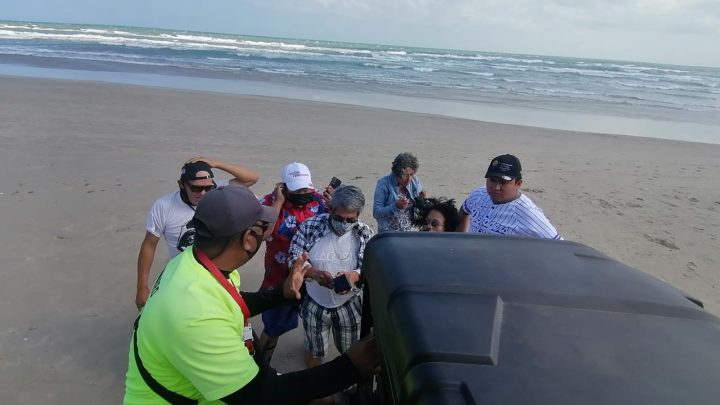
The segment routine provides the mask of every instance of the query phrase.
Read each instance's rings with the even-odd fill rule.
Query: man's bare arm
[[[137,266],[137,289],[135,303],[138,309],[141,309],[145,304],[149,295],[149,276],[159,238],[151,233],[147,231],[145,237],[141,245],[138,257]]]
[[[199,161],[203,161],[209,164],[212,168],[216,168],[225,171],[233,176],[229,183],[244,185],[249,187],[255,184],[259,179],[259,174],[256,172],[242,165],[233,163],[228,163],[223,161],[211,159],[204,157],[194,157],[185,163],[191,163]]]

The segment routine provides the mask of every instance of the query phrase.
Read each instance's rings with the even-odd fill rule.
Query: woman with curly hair
[[[456,208],[454,199],[448,199],[444,197],[430,198],[421,200],[417,207],[415,216],[414,225],[418,227],[421,231],[440,232],[460,232],[459,228],[460,222],[458,209]]]

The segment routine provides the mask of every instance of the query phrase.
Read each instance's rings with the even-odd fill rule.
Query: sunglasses
[[[258,224],[254,224],[249,228],[257,227],[261,229],[263,231],[258,234],[258,235],[262,236],[267,230],[269,227],[271,223],[270,222],[260,221],[262,223]]]
[[[358,218],[351,219],[345,218],[341,216],[337,215],[331,215],[332,219],[338,222],[354,223],[358,222]]]
[[[218,187],[216,186],[218,185],[214,184],[206,186],[193,185],[188,183],[186,183],[187,185],[193,193],[199,193],[204,191],[208,192]]]

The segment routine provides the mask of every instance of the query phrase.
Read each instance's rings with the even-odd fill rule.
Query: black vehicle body
[[[406,404],[720,404],[720,320],[702,309],[702,303],[662,281],[625,265],[583,244],[565,241],[443,233],[389,233],[375,236],[366,247],[362,274],[366,282],[363,325],[366,332],[371,318],[383,358],[383,367],[374,403]]]

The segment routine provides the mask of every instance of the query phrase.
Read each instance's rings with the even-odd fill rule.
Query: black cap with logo
[[[516,156],[508,154],[505,154],[494,158],[491,162],[485,175],[485,178],[494,177],[499,177],[505,180],[522,179],[522,170],[520,162]]]

